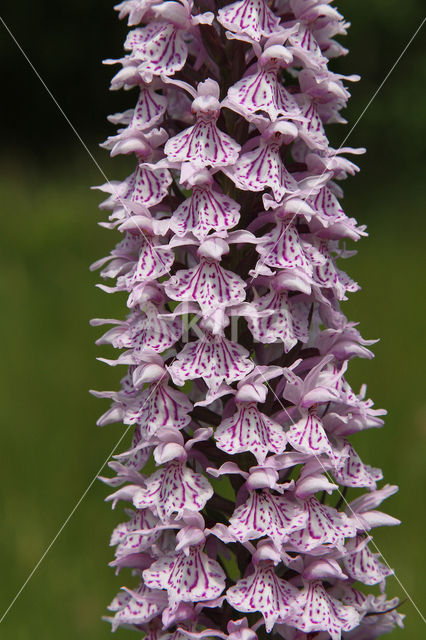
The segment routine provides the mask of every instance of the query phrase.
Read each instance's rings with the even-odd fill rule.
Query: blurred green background
[[[2,354],[0,372],[1,440],[0,617],[107,457],[122,432],[117,424],[100,431],[94,423],[106,405],[88,396],[88,388],[116,389],[120,373],[97,362],[94,357],[106,354],[92,344],[99,333],[88,326],[90,317],[121,317],[123,300],[95,289],[96,277],[88,271],[88,264],[109,251],[116,237],[97,226],[99,194],[89,191],[89,185],[103,183],[103,178],[1,24],[2,94],[1,106],[0,193],[2,211],[0,277]],[[426,404],[424,390],[425,251],[425,103],[426,69],[425,26],[357,126],[347,145],[368,147],[368,155],[360,158],[361,174],[345,185],[345,211],[367,225],[371,236],[358,244],[359,254],[344,266],[364,287],[343,307],[349,317],[360,322],[363,337],[380,337],[374,361],[352,362],[349,378],[356,389],[366,380],[370,398],[390,412],[384,429],[362,433],[353,441],[366,462],[383,468],[386,482],[400,484],[400,493],[388,501],[387,510],[404,521],[402,527],[376,531],[374,540],[421,611],[425,612],[425,574]],[[104,119],[107,114],[132,105],[133,95],[107,93],[111,69],[101,67],[101,58],[119,56],[125,30],[105,0],[66,0],[62,2],[25,0],[4,5],[2,16],[110,179],[127,176],[126,162],[112,161],[96,147],[112,130]],[[109,601],[128,576],[115,577],[107,564],[113,557],[108,545],[110,532],[121,519],[121,509],[113,513],[103,501],[108,489],[96,481],[0,627],[0,637],[9,640],[99,640],[110,636],[109,626],[100,620]],[[346,117],[354,123],[424,17],[423,1],[369,0],[343,0],[336,5],[353,24],[345,43],[351,54],[333,66],[343,73],[361,73],[363,80],[352,87],[353,98]],[[424,639],[425,625],[409,601],[401,608],[407,615],[405,632],[395,631],[392,638]],[[396,579],[388,580],[388,594],[405,596]],[[336,146],[345,137],[343,127],[332,133]],[[117,631],[116,639],[134,637],[131,632]]]

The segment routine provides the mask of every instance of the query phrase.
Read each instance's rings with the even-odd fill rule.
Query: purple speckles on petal
[[[196,166],[203,167],[207,166],[214,167],[220,167],[234,164],[237,158],[241,147],[229,136],[219,130],[214,122],[200,120],[197,124],[174,137],[167,142],[165,148],[165,152],[168,158],[172,162],[191,162]]]
[[[270,632],[278,619],[285,619],[289,612],[298,594],[297,589],[277,576],[272,565],[268,565],[264,567],[256,567],[254,572],[249,577],[242,579],[234,586],[228,589],[226,596],[227,600],[236,610],[244,613],[259,612],[264,616],[266,631]]]
[[[200,186],[194,186],[191,196],[184,201],[173,213],[170,223],[170,227],[177,235],[182,236],[188,231],[193,233],[200,241],[204,240],[211,230],[222,232],[234,227],[238,223],[240,215],[239,214],[240,205],[229,197],[217,191],[214,191],[209,184]]]
[[[248,325],[255,339],[260,342],[268,344],[280,341],[284,344],[285,353],[289,351],[296,345],[298,340],[304,343],[308,341],[308,324],[307,319],[309,314],[308,303],[294,298],[289,299],[285,291],[278,292],[272,291],[266,295],[258,298],[253,303],[253,307],[259,312],[269,310],[274,312],[269,315],[256,317],[254,314],[248,321]]]
[[[247,350],[240,345],[231,341],[220,335],[214,335],[206,333],[203,337],[185,346],[169,369],[170,374],[175,384],[182,385],[188,380],[203,378],[210,389],[217,390],[223,381],[230,383],[240,379],[252,370],[254,366],[253,362],[249,359]]]
[[[369,539],[358,536],[349,540],[346,546],[346,555],[344,559],[344,567],[349,576],[353,579],[367,585],[384,584],[385,579],[394,573],[393,571],[379,560],[380,554],[371,552],[368,546]]]
[[[287,193],[296,193],[298,189],[297,183],[282,163],[278,146],[265,143],[261,143],[258,149],[241,155],[237,163],[225,171],[228,176],[235,184],[239,189],[259,192],[271,187],[275,199],[278,203]]]
[[[245,299],[245,284],[242,279],[232,273],[221,268],[217,261],[201,260],[198,266],[184,271],[179,271],[170,282],[166,284],[165,288],[167,295],[174,300],[198,302],[202,311],[207,312],[212,311],[219,306],[237,304]]]
[[[287,438],[289,442],[295,450],[312,455],[318,455],[325,453],[331,456],[331,448],[320,419],[313,412],[306,412],[301,419],[292,425],[287,433]]]
[[[295,100],[286,90],[277,77],[277,69],[260,69],[258,73],[245,77],[230,88],[228,92],[228,104],[239,112],[250,115],[259,112],[266,112],[273,122],[280,116],[284,116],[289,119],[300,119],[302,114],[300,108]]]
[[[156,169],[146,164],[142,163],[133,175],[129,179],[127,191],[123,194],[122,199],[132,207],[138,206],[145,207],[150,207],[160,202],[167,195],[169,186],[172,181],[172,178],[168,170],[162,169]]]
[[[165,22],[151,23],[145,27],[136,29],[130,33],[125,43],[125,48],[131,51],[131,57],[137,62],[139,71],[145,74],[148,73],[157,76],[163,75],[168,76],[172,75],[183,67],[185,63],[188,51],[184,36],[184,32],[172,24]]]
[[[344,606],[337,600],[328,595],[321,582],[313,582],[303,589],[298,598],[297,602],[303,614],[296,616],[292,616],[292,623],[298,628],[308,633],[316,631],[328,631],[332,640],[341,640],[341,635],[342,631],[349,631],[355,627],[360,621],[360,615],[353,606]]]
[[[263,37],[268,37],[279,30],[279,18],[273,14],[266,1],[267,0],[240,0],[219,10],[218,15],[218,21],[228,30],[238,35],[240,34],[247,35],[257,42]]]
[[[192,511],[200,511],[213,494],[213,490],[207,479],[202,475],[193,471],[184,464],[177,462],[170,462],[163,468],[153,474],[146,482],[146,489],[141,489],[134,497],[134,505],[138,508],[150,508],[157,513],[161,521],[166,521],[173,513],[181,517],[185,509]]]
[[[307,514],[306,528],[289,535],[289,544],[300,552],[308,552],[322,545],[328,545],[342,547],[343,543],[345,537],[355,536],[356,530],[350,523],[347,516],[326,505],[321,504],[315,497],[310,497],[304,504],[304,508]]]
[[[160,592],[151,590],[142,583],[136,590],[126,589],[116,597],[109,607],[111,611],[116,611],[112,623],[113,631],[123,624],[142,624],[151,620],[163,610],[167,605],[167,597]]]
[[[166,589],[171,604],[182,602],[201,602],[213,599],[221,595],[225,587],[225,573],[218,563],[210,559],[198,546],[190,547],[188,554],[181,553],[171,557],[166,557],[156,561],[151,567],[143,572],[145,584],[155,589]]]
[[[290,533],[303,529],[307,519],[307,514],[299,503],[286,495],[282,496],[274,494],[265,489],[259,492],[253,490],[245,503],[237,508],[230,520],[229,531],[241,542],[268,536],[277,546],[284,541]]]
[[[287,438],[281,426],[260,412],[254,404],[248,405],[240,405],[236,414],[221,423],[215,432],[215,439],[219,448],[231,455],[248,451],[252,452],[259,464],[264,461],[269,451],[278,454],[283,452],[286,446]]]

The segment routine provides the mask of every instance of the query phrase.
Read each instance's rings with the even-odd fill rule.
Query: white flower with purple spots
[[[227,96],[226,105],[240,113],[246,114],[249,116],[258,112],[265,112],[273,122],[281,115],[289,119],[300,120],[302,114],[297,102],[279,81],[278,74],[282,67],[286,67],[291,63],[293,58],[291,54],[284,46],[276,44],[268,44],[259,58],[257,72],[246,76],[230,88]]]
[[[236,226],[240,217],[239,213],[240,207],[238,203],[222,193],[206,170],[200,170],[192,183],[192,194],[174,211],[170,221],[170,228],[179,236],[183,236],[188,232],[192,232],[201,242],[205,240],[210,231],[224,232]]]
[[[241,154],[237,162],[224,171],[239,189],[259,192],[263,192],[266,188],[270,187],[277,202],[283,199],[286,194],[298,192],[297,182],[284,166],[280,153],[280,145],[292,142],[297,136],[297,126],[289,121],[277,120],[264,131],[260,139],[258,148]]]
[[[266,0],[239,0],[219,10],[217,18],[221,25],[233,33],[239,35],[248,36],[254,40],[259,42],[262,37],[267,37],[272,35],[280,30],[279,19],[270,9]]]
[[[186,510],[200,511],[213,494],[213,490],[209,482],[203,475],[196,473],[182,462],[172,461],[156,472],[146,481],[146,489],[140,489],[133,498],[134,505],[138,508],[150,508],[163,521],[167,521],[173,514],[178,517]]]
[[[263,559],[262,555],[271,555],[264,553],[265,547],[256,553],[261,557],[255,560],[253,573],[247,577],[240,580],[226,591],[226,599],[236,610],[244,613],[259,612],[263,615],[266,631],[270,632],[277,620],[284,621],[294,609],[298,591],[292,584],[278,577],[275,571],[273,560]]]
[[[219,564],[215,561],[210,559],[202,550],[200,545],[190,547],[187,553],[182,552],[171,556],[162,558],[153,563],[149,569],[144,570],[143,575],[144,581],[147,586],[154,589],[166,589],[170,604],[175,607],[179,602],[201,602],[214,599],[221,595],[225,587],[225,573]]]
[[[200,168],[209,166],[214,168],[232,165],[236,162],[241,147],[228,135],[219,130],[215,124],[220,114],[219,85],[213,80],[209,79],[197,85],[197,93],[193,92],[194,100],[192,104],[192,110],[196,115],[196,124],[167,141],[164,150],[170,162],[188,162]]]

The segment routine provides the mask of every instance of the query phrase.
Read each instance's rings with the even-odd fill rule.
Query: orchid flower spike
[[[341,303],[360,287],[339,266],[354,253],[344,242],[365,236],[365,228],[343,212],[341,181],[359,170],[346,154],[361,154],[364,149],[331,148],[327,136],[327,124],[346,122],[341,114],[350,96],[346,84],[359,78],[332,72],[329,61],[347,52],[335,37],[345,34],[349,26],[330,0],[166,0],[124,0],[114,8],[129,27],[123,58],[105,62],[120,65],[110,88],[134,91],[135,104],[108,119],[117,128],[102,145],[113,157],[121,153],[135,160],[131,175],[98,187],[107,197],[99,207],[109,216],[101,225],[122,234],[108,256],[93,263],[104,281],[99,288],[108,293],[125,292],[127,308],[121,319],[94,319],[92,326],[110,326],[96,342],[120,350],[117,358],[99,358],[111,366],[125,366],[119,390],[92,393],[111,402],[97,424],[121,423],[133,432],[125,448],[108,464],[115,476],[100,478],[112,488],[111,505],[126,504],[124,521],[115,528],[110,541],[116,552],[110,566],[126,575],[126,584],[109,605],[111,628],[133,628],[149,640],[256,640],[272,633],[283,640],[372,640],[402,624],[397,599],[386,600],[385,584],[392,571],[371,546],[374,527],[396,525],[400,521],[376,508],[397,490],[393,485],[380,486],[382,471],[362,461],[350,440],[351,434],[383,425],[383,415],[364,394],[354,392],[345,377],[349,362],[356,357],[372,358],[371,345],[341,311]],[[380,584],[380,596],[367,590]]]

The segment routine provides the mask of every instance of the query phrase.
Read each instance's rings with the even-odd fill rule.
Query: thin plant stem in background
[[[136,106],[108,118],[119,130],[102,145],[113,155],[134,155],[137,164],[131,176],[98,187],[108,195],[100,209],[111,212],[103,225],[122,234],[111,255],[96,262],[108,293],[125,292],[128,310],[125,320],[95,319],[93,325],[113,325],[97,342],[122,349],[118,359],[104,362],[127,367],[118,392],[92,392],[113,402],[98,424],[120,422],[133,428],[132,440],[110,465],[116,476],[102,479],[113,488],[111,503],[126,502],[126,520],[114,530],[110,543],[117,548],[112,566],[127,573],[128,582],[110,604],[112,630],[121,626],[135,628],[153,640],[213,637],[251,640],[275,633],[285,640],[374,639],[402,624],[398,598],[387,600],[384,583],[392,571],[369,546],[372,528],[400,523],[376,508],[398,489],[390,484],[377,488],[383,473],[362,461],[350,441],[351,434],[382,426],[385,411],[374,409],[364,387],[356,394],[344,377],[352,357],[372,358],[371,345],[341,311],[341,303],[360,288],[339,266],[354,253],[346,246],[366,235],[365,227],[342,211],[340,182],[359,168],[345,156],[362,154],[364,149],[330,147],[325,125],[346,122],[341,114],[350,96],[346,84],[360,78],[336,74],[328,68],[331,60],[348,52],[339,41],[349,25],[329,0],[242,0],[235,2],[126,0],[115,8],[130,26],[123,58],[105,62],[120,65],[110,88],[132,90]]]

